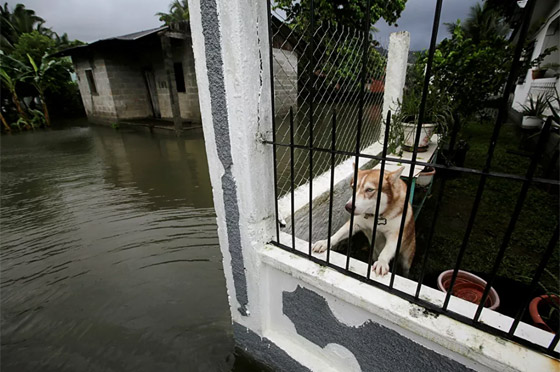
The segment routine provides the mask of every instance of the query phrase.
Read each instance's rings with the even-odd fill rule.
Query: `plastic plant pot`
[[[404,142],[402,146],[405,151],[413,152],[413,151],[417,128],[417,124],[413,123],[403,123],[404,138]],[[418,152],[423,152],[427,151],[432,136],[436,128],[436,124],[429,123],[425,123],[422,125],[421,136],[418,146]]]
[[[560,305],[560,298],[555,295],[543,295],[533,299],[529,305],[529,311],[534,325],[539,328],[552,333],[556,333],[550,325],[546,323],[543,319],[541,315],[546,313],[546,309],[554,307],[558,308]]]
[[[462,299],[476,304],[480,303],[487,282],[475,275],[465,271],[459,270],[453,289],[453,295]],[[440,290],[446,293],[450,286],[453,270],[448,270],[443,272],[439,275],[437,285]],[[484,306],[492,310],[496,310],[500,304],[499,296],[492,286]]]

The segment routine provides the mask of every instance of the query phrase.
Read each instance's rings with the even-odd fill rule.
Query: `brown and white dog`
[[[374,273],[383,276],[389,272],[389,264],[395,255],[399,232],[406,195],[406,183],[399,179],[404,167],[400,168],[392,172],[384,172],[381,195],[377,231],[384,235],[386,242],[372,267]],[[351,197],[345,207],[347,211],[354,214],[354,222],[353,233],[360,231],[364,232],[371,243],[377,200],[377,195],[379,186],[380,170],[374,169],[358,171],[358,179],[355,184],[356,190],[355,206],[353,206]],[[407,276],[415,253],[415,228],[412,208],[409,202],[398,260],[398,263],[402,269],[404,275]],[[348,237],[350,222],[350,220],[331,237],[331,247]],[[319,240],[312,247],[314,252],[324,252],[327,248],[327,240]],[[352,179],[350,187],[354,187],[354,180]]]

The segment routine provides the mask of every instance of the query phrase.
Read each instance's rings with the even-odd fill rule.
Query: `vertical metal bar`
[[[431,39],[428,57],[421,101],[419,109],[418,122],[416,130],[416,135],[407,183],[406,197],[404,202],[403,213],[400,226],[396,249],[392,265],[390,282],[389,287],[393,287],[398,258],[407,216],[412,182],[414,174],[415,165],[417,158],[418,146],[421,134],[421,131],[425,114],[425,109],[429,86],[433,61],[436,45],[442,5],[442,0],[437,0],[433,23]]]
[[[558,333],[556,333],[548,348],[548,350],[552,352],[556,347],[560,339],[560,334]]]
[[[274,85],[273,62],[273,42],[272,25],[271,0],[267,1],[268,23],[269,49],[269,70],[270,76],[271,98],[271,107],[272,129],[273,153],[273,169],[274,187],[275,209],[275,215],[276,237],[277,242],[280,242],[280,234],[278,204],[278,184],[277,165],[276,132],[274,94]]]
[[[356,185],[359,166],[359,159],[361,136],[363,121],[363,109],[365,98],[365,83],[368,57],[369,47],[370,15],[370,0],[367,0],[366,7],[366,12],[364,20],[364,31],[362,48],[363,48],[361,73],[359,86],[360,92],[359,108],[356,139],[356,145],[354,169],[354,185],[352,195],[352,211],[350,219],[349,238],[346,253],[346,270],[349,270],[350,254],[350,249],[352,241],[353,231],[354,214],[356,194],[357,189]]]
[[[290,167],[291,201],[291,213],[292,235],[292,249],[295,250],[295,198],[294,191],[295,193],[294,172],[295,174],[294,165],[294,124],[293,109],[290,105],[289,117],[290,131]]]
[[[525,299],[522,304],[517,313],[513,323],[508,333],[508,336],[512,337],[519,323],[523,317],[526,310],[533,296],[536,289],[541,276],[551,256],[558,241],[559,237],[559,226],[557,225],[546,249],[536,270]]]
[[[544,149],[548,136],[552,122],[552,117],[549,116],[540,134],[537,146],[534,154],[526,174],[525,179],[507,228],[501,245],[495,260],[492,270],[473,320],[476,321],[478,320],[484,307],[485,302],[489,293],[498,271],[501,261],[502,261],[514,230],[534,175],[537,168],[538,162]]]
[[[524,9],[524,18],[519,37],[514,53],[512,64],[504,90],[502,95],[498,113],[491,138],[486,161],[483,172],[488,173],[490,169],[494,151],[502,124],[507,116],[507,100],[512,87],[516,79],[518,68],[520,64],[520,57],[531,20],[534,7],[536,0],[529,0]],[[454,270],[443,306],[443,310],[447,309],[452,292],[463,257],[470,237],[484,189],[487,177],[488,176],[482,173],[479,183],[477,191],[465,233],[459,252]]]
[[[327,255],[326,260],[328,264],[330,260],[332,225],[333,196],[334,188],[335,162],[336,140],[336,107],[333,112],[332,121],[331,146],[331,173],[329,197],[329,211],[328,224],[327,247]]]
[[[310,108],[309,111],[309,225],[308,248],[308,255],[311,256],[312,252],[312,212],[313,190],[313,134],[314,94],[314,86],[315,82],[314,75],[314,55],[315,51],[314,36],[315,29],[314,8],[314,0],[311,0],[310,7],[310,30],[311,38],[310,42],[311,46],[311,53],[309,67],[310,68],[309,103]]]
[[[368,263],[367,278],[370,279],[371,275],[371,270],[374,248],[375,248],[376,236],[377,228],[379,220],[379,212],[380,208],[382,191],[386,160],[389,136],[390,130],[391,112],[392,111],[388,110],[387,115],[385,129],[384,139],[380,171],[379,180],[377,191],[376,207],[375,211],[373,227],[372,232],[371,245],[368,254]]]
[[[419,297],[426,269],[429,252],[432,242],[436,224],[442,199],[443,199],[444,191],[446,183],[446,178],[442,178],[439,192],[434,209],[434,212],[431,225],[426,247],[423,258],[421,272],[418,281],[415,297],[417,300]]]

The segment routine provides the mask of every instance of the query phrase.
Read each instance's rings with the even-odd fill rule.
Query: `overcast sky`
[[[46,20],[46,24],[59,34],[66,32],[70,38],[89,42],[104,38],[121,35],[156,27],[160,25],[156,12],[167,11],[171,0],[24,0],[7,2],[11,9],[18,3],[23,3],[28,8],[35,10],[37,14]],[[379,22],[376,26],[380,31],[378,35],[380,41],[388,39],[388,33],[400,30],[408,30],[411,34],[411,50],[428,48],[436,0],[408,0],[397,27],[389,26],[383,22]],[[480,0],[444,0],[441,18],[442,22],[453,22],[458,18],[466,18],[469,8]],[[444,27],[440,27],[439,40],[448,35]]]

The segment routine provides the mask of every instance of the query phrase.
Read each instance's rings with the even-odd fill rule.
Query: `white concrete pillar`
[[[406,31],[401,31],[390,34],[386,72],[384,97],[382,113],[383,122],[385,121],[388,110],[395,112],[398,106],[398,101],[402,102],[404,85],[405,85],[407,65],[408,61],[408,55],[410,43],[410,34]],[[381,136],[384,136],[384,127],[381,131]]]
[[[261,282],[257,250],[262,249],[275,235],[273,167],[272,146],[261,143],[264,138],[271,139],[271,114],[268,36],[266,1],[199,0],[189,0],[190,19],[201,114],[218,226],[218,231],[233,321],[259,334],[262,321],[259,311],[259,286]]]

